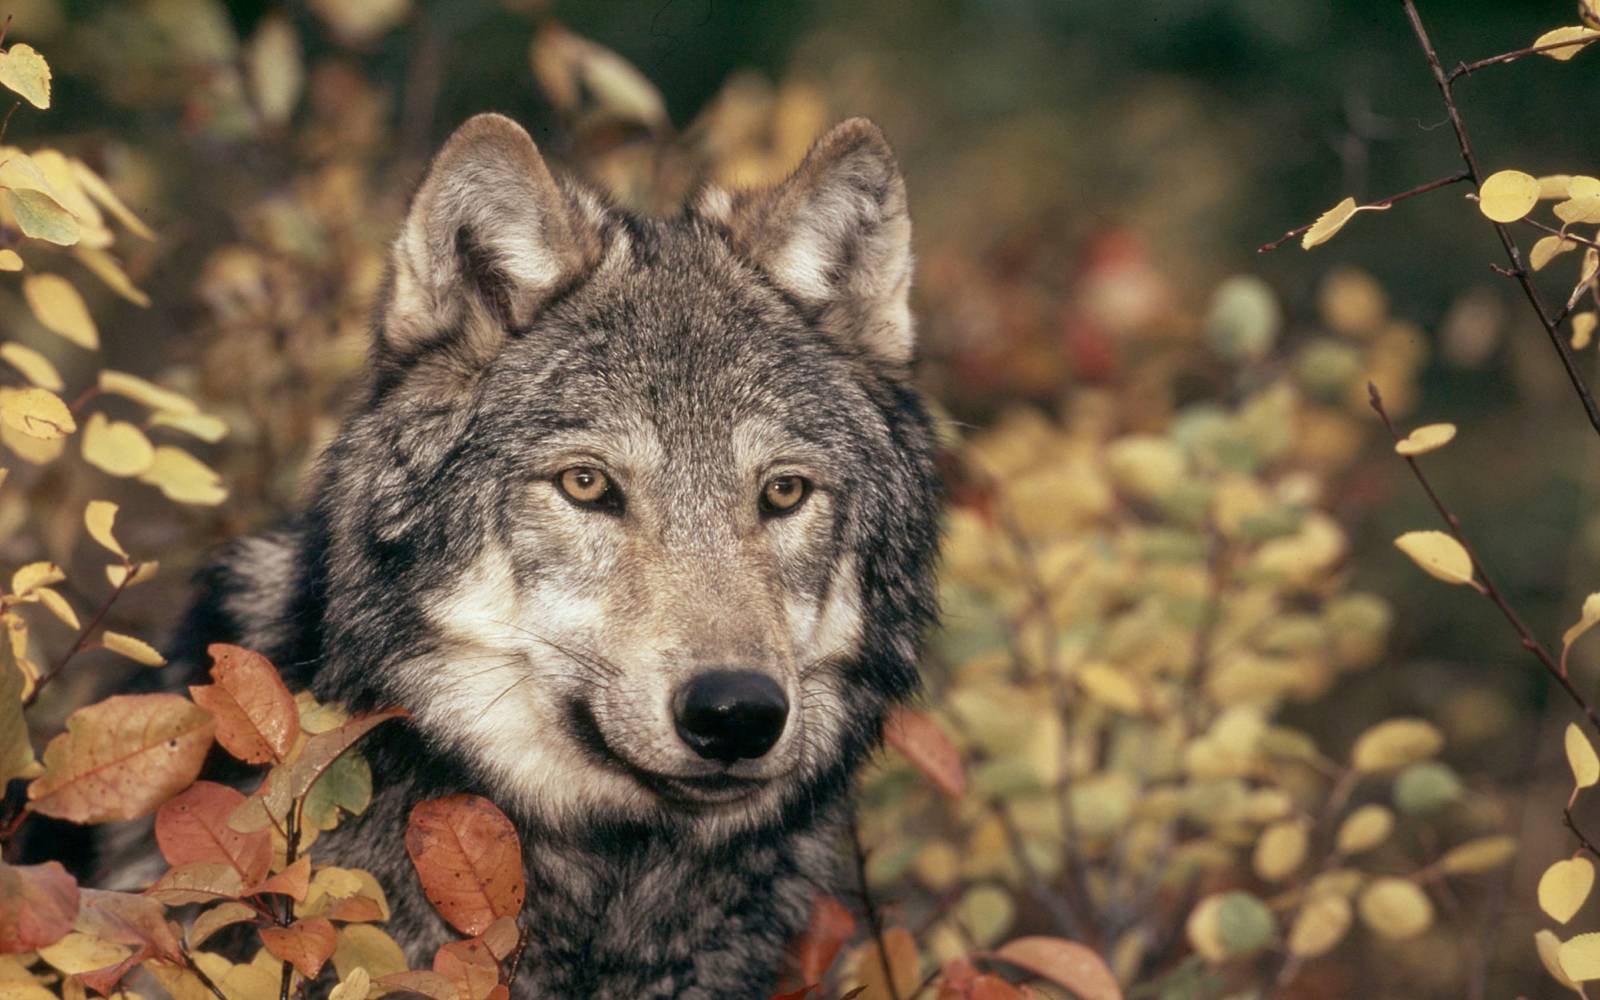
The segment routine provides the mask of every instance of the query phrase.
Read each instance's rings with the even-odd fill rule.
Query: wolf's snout
[[[783,690],[770,678],[751,671],[716,671],[700,675],[681,688],[674,699],[675,727],[683,741],[701,757],[730,764],[738,760],[760,758],[772,748],[783,731],[789,705]]]

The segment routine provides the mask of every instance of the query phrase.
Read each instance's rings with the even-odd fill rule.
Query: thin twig
[[[530,935],[528,928],[519,924],[519,932],[517,942],[509,958],[505,982],[508,993],[515,982]]]
[[[1478,60],[1470,63],[1461,63],[1450,72],[1448,79],[1452,84],[1458,79],[1488,67],[1512,62],[1533,54],[1548,52],[1557,49],[1574,47],[1583,48],[1594,42],[1568,40],[1553,42],[1527,47]]]
[[[40,676],[29,695],[22,702],[24,708],[31,706],[46,686],[58,676],[77,654],[88,648],[88,638],[98,628],[117,600],[137,574],[140,564],[132,563],[125,566],[125,575],[88,623],[81,630],[66,654]]]
[[[1472,174],[1466,170],[1451,176],[1437,179],[1409,190],[1374,202],[1366,203],[1366,207],[1389,207],[1398,202],[1422,195],[1441,188],[1472,179]],[[1293,239],[1304,234],[1314,226],[1314,222],[1289,231],[1276,240],[1258,247],[1257,253],[1264,253],[1276,250]]]
[[[1412,456],[1402,456],[1419,484],[1469,558],[1481,593],[1497,607],[1516,633],[1523,647],[1535,657],[1583,713],[1596,734],[1600,736],[1600,715],[1576,688],[1560,664],[1528,629],[1520,617],[1493,582],[1462,529],[1460,519],[1446,507]],[[1369,402],[1397,443],[1401,438],[1383,404],[1381,395],[1375,384],[1369,383]]]
[[[1590,422],[1596,433],[1600,435],[1600,409],[1578,369],[1568,344],[1561,335],[1521,259],[1517,245],[1506,224],[1495,222],[1494,228],[1511,263],[1511,276],[1515,277],[1536,313],[1558,355]],[[1426,58],[1442,97],[1457,139],[1461,155],[1474,186],[1481,189],[1483,177],[1459,108],[1453,94],[1452,81],[1445,71],[1417,10],[1414,0],[1402,0],[1404,10]]]
[[[192,955],[185,949],[183,953],[189,971],[193,972],[203,985],[219,1000],[230,1000],[209,976],[194,960]]]
[[[857,819],[852,812],[849,822],[851,840],[859,890],[871,934],[876,946],[880,964],[891,1000],[902,1000],[888,956],[883,934],[881,915],[869,887],[866,869],[867,856],[860,835]]]

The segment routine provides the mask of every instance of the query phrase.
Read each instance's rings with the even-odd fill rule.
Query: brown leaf
[[[165,908],[157,901],[146,896],[104,890],[82,889],[80,893],[80,908],[76,926],[78,930],[113,942],[135,946],[145,954],[181,964],[183,960],[183,949],[176,929],[166,918]]]
[[[1005,944],[994,954],[1003,960],[1071,990],[1085,1000],[1122,1000],[1122,991],[1115,977],[1098,954],[1085,945],[1060,938],[1037,936],[1019,938]]]
[[[237,902],[226,902],[206,909],[197,916],[190,928],[188,937],[191,948],[197,948],[213,935],[223,928],[240,923],[255,920],[260,914],[248,904]]]
[[[179,795],[163,804],[157,814],[155,832],[159,849],[170,865],[177,866],[195,862],[220,862],[231,866],[245,885],[253,885],[266,877],[272,860],[272,843],[270,831],[264,829],[251,833],[241,833],[228,826],[229,817],[245,802],[245,795],[230,787],[209,781],[199,781]]]
[[[67,731],[51,740],[44,753],[45,773],[27,788],[32,811],[82,824],[137,818],[148,813],[195,781],[211,743],[215,724],[209,713],[176,694],[118,695],[73,712],[66,720]]]
[[[210,710],[217,718],[216,740],[233,756],[250,763],[283,762],[300,732],[298,712],[292,695],[269,660],[258,653],[228,644],[213,644],[207,648],[214,661],[210,674],[216,683],[188,689],[195,702]]]
[[[405,846],[429,899],[448,923],[469,936],[482,934],[498,918],[518,915],[526,892],[520,842],[513,823],[490,801],[478,796],[460,794],[420,803],[412,809],[405,837]]]
[[[303,856],[263,882],[247,890],[247,895],[256,895],[266,893],[273,893],[288,896],[298,902],[304,901],[309,887],[311,869],[309,857]]]
[[[416,993],[437,1000],[459,1000],[454,982],[436,972],[422,971],[408,971],[388,974],[375,979],[374,984],[388,989]]]
[[[966,793],[966,776],[959,753],[941,726],[927,714],[900,705],[892,710],[885,724],[885,737],[888,743],[901,753],[938,788],[952,798],[960,800]]]
[[[795,970],[801,981],[807,983],[820,983],[832,967],[839,952],[855,931],[855,919],[838,899],[829,895],[822,895],[814,903],[807,929],[791,948]]]
[[[394,718],[410,717],[404,709],[391,708],[357,716],[335,729],[315,735],[309,739],[291,769],[288,789],[290,796],[297,799],[303,797],[317,779],[332,765],[335,760],[377,725]]]
[[[306,979],[315,979],[334,951],[337,941],[336,930],[330,921],[323,917],[312,917],[295,921],[287,927],[266,927],[259,930],[264,947],[273,955],[292,965]]]
[[[225,862],[201,861],[176,866],[165,873],[144,893],[170,907],[199,903],[210,903],[238,898],[243,892],[244,884],[237,870]]]
[[[72,929],[79,907],[79,889],[74,879],[58,862],[29,866],[9,866],[0,861],[0,954],[12,954],[31,951],[58,941]]]
[[[433,971],[445,977],[454,984],[460,1000],[485,1000],[499,982],[499,964],[483,940],[450,941],[440,947],[433,960]]]
[[[480,937],[497,960],[505,960],[514,950],[520,938],[521,932],[515,917],[508,916],[495,920]]]

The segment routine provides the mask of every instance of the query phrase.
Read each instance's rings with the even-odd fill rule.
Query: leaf
[[[80,160],[73,158],[70,162],[76,178],[84,191],[134,234],[146,240],[154,240],[156,234],[125,205],[106,181]]]
[[[0,84],[20,95],[36,108],[47,109],[50,105],[51,72],[46,60],[28,44],[16,43],[8,50],[0,53]]]
[[[1577,992],[1579,988],[1567,975],[1560,965],[1559,953],[1562,942],[1551,930],[1542,929],[1535,933],[1535,945],[1540,960],[1547,972],[1562,985]]]
[[[389,918],[390,910],[383,888],[370,873],[363,870],[328,867],[318,870],[309,885],[303,905],[295,910],[298,916],[325,916],[334,920],[353,922],[383,921]],[[516,933],[513,924],[512,932],[514,944]]]
[[[107,630],[101,634],[101,643],[107,649],[133,660],[142,665],[152,667],[160,667],[166,665],[166,660],[154,647],[138,638]]]
[[[820,895],[813,905],[806,930],[790,948],[796,973],[803,982],[814,983],[822,981],[832,967],[840,951],[855,933],[855,920],[847,908],[836,898],[830,895]]]
[[[117,695],[74,712],[66,718],[66,732],[52,739],[44,753],[45,773],[27,787],[32,811],[84,824],[140,817],[194,782],[211,744],[215,725],[210,714],[180,696],[169,694]]]
[[[0,642],[0,788],[14,778],[31,778],[37,776],[40,769],[34,755],[21,703],[26,688],[30,686],[6,644]]]
[[[882,930],[881,947],[877,941],[870,941],[860,949],[856,966],[858,981],[862,986],[863,995],[880,1000],[894,996],[910,997],[920,982],[919,967],[920,962],[916,942],[910,931],[903,927],[895,926]],[[885,975],[886,964],[895,987],[890,987]]]
[[[1498,223],[1509,223],[1518,221],[1532,211],[1539,199],[1541,187],[1537,178],[1519,170],[1501,170],[1486,178],[1479,190],[1479,208],[1483,215]]]
[[[336,759],[379,724],[392,719],[409,717],[405,709],[391,708],[356,716],[337,728],[312,736],[307,742],[290,770],[288,793],[292,798],[300,798],[306,795],[312,786],[331,766]]]
[[[1403,812],[1411,816],[1426,816],[1438,812],[1460,800],[1464,789],[1460,778],[1449,766],[1437,761],[1421,761],[1408,766],[1396,777],[1393,789],[1393,799]]]
[[[1065,987],[1084,1000],[1121,1000],[1122,992],[1114,975],[1095,951],[1080,943],[1056,937],[1032,936],[1012,940],[997,950],[996,956],[1053,983]]]
[[[431,971],[414,971],[408,970],[388,974],[378,978],[374,984],[389,990],[415,994],[437,1000],[458,1000],[456,987],[450,979]]]
[[[552,22],[537,32],[530,50],[530,61],[536,81],[554,106],[568,119],[639,126],[655,134],[670,128],[665,102],[656,87],[636,67],[612,51],[564,29]]]
[[[1269,944],[1275,929],[1272,914],[1259,899],[1247,892],[1236,890],[1212,895],[1200,901],[1191,912],[1186,923],[1186,934],[1197,952],[1209,962],[1219,963],[1236,956],[1253,953]]]
[[[1347,197],[1335,206],[1318,217],[1302,238],[1302,248],[1308,250],[1328,241],[1353,217],[1357,210],[1357,203],[1353,197]]]
[[[1439,869],[1448,874],[1474,874],[1486,872],[1500,867],[1515,857],[1517,850],[1517,839],[1510,836],[1489,836],[1472,840],[1451,849],[1436,863]]]
[[[499,983],[500,971],[498,963],[484,943],[476,939],[472,940],[447,942],[438,949],[433,960],[433,971],[453,983],[459,1000],[485,1000]]]
[[[479,937],[495,956],[497,960],[503,961],[512,954],[521,938],[521,931],[515,917],[504,917],[498,919]]]
[[[323,966],[332,956],[337,943],[337,932],[330,921],[322,917],[312,917],[295,921],[287,927],[264,927],[259,931],[264,947],[273,955],[287,962],[310,981],[319,975]]]
[[[1080,668],[1074,676],[1078,683],[1089,697],[1121,712],[1135,714],[1146,711],[1146,696],[1139,686],[1125,671],[1105,663],[1090,663]]]
[[[168,906],[212,903],[221,900],[235,900],[244,893],[245,886],[237,870],[230,863],[201,861],[181,865],[168,870],[146,891],[146,895]]]
[[[241,902],[224,902],[203,910],[195,919],[188,932],[188,942],[191,948],[197,948],[221,929],[244,922],[256,920],[260,915],[252,906]]]
[[[303,902],[309,890],[310,878],[310,858],[303,855],[294,862],[261,883],[247,890],[248,895],[257,895],[271,893],[286,896],[297,902]]]
[[[86,529],[91,538],[104,548],[127,560],[128,554],[115,537],[114,532],[115,520],[119,510],[118,505],[109,501],[95,500],[90,502],[85,506],[84,520]]]
[[[905,706],[898,706],[891,710],[884,729],[886,741],[903,755],[942,792],[953,799],[960,799],[966,794],[966,777],[960,756],[943,729],[932,717]]]
[[[219,417],[201,413],[184,414],[167,411],[160,411],[152,415],[148,423],[151,428],[162,427],[173,429],[208,443],[215,443],[223,439],[228,433],[228,424]]]
[[[17,252],[9,248],[0,248],[0,271],[7,272],[13,272],[22,270],[25,264]]]
[[[1349,815],[1340,826],[1336,838],[1337,849],[1342,854],[1350,855],[1364,852],[1380,845],[1389,837],[1394,827],[1394,814],[1383,805],[1369,804],[1358,808]]]
[[[1414,430],[1404,439],[1395,444],[1395,450],[1398,454],[1409,457],[1427,453],[1438,449],[1453,440],[1457,432],[1455,425],[1447,423],[1439,423],[1420,427]]]
[[[1330,895],[1315,897],[1305,905],[1297,916],[1288,935],[1287,946],[1291,955],[1304,959],[1319,957],[1333,950],[1345,938],[1353,919],[1353,912],[1349,901],[1341,896]]]
[[[479,796],[460,794],[418,803],[411,811],[404,843],[428,898],[448,923],[466,935],[482,934],[496,918],[519,915],[526,890],[520,843],[514,824],[490,801]]]
[[[266,877],[272,860],[272,838],[267,830],[243,834],[227,825],[229,818],[245,800],[245,796],[234,788],[209,781],[200,781],[160,806],[155,823],[155,837],[162,855],[170,865],[179,866],[197,862],[221,863],[233,867],[244,885],[254,885]]]
[[[1589,194],[1580,197],[1576,196],[1564,202],[1558,203],[1553,209],[1554,214],[1563,222],[1569,224],[1589,224],[1600,223],[1600,194]]]
[[[1474,579],[1473,563],[1465,548],[1452,536],[1443,532],[1430,530],[1408,532],[1398,537],[1394,544],[1428,574],[1447,583],[1458,584],[1472,584]]]
[[[64,278],[50,273],[34,273],[24,279],[22,289],[26,301],[39,323],[52,332],[83,348],[93,350],[99,347],[98,331],[86,304],[74,286]]]
[[[1541,48],[1548,45],[1556,47],[1538,53],[1559,61],[1568,61],[1578,54],[1582,49],[1600,37],[1600,33],[1591,28],[1579,25],[1562,27],[1550,30],[1539,36],[1533,43],[1532,48]],[[1561,45],[1560,43],[1569,41],[1572,45]]]
[[[58,440],[76,431],[76,423],[69,409],[57,396],[46,390],[38,388],[15,389],[11,388],[0,388],[0,419],[9,427],[29,437],[44,441]]]
[[[264,120],[281,125],[289,121],[300,96],[305,77],[299,37],[289,19],[283,16],[269,16],[262,19],[244,54],[250,93]]]
[[[1570,979],[1576,982],[1584,982],[1600,978],[1600,933],[1588,933],[1579,935],[1561,944],[1558,951],[1558,958],[1561,968]]]
[[[1432,924],[1433,907],[1425,893],[1414,883],[1405,879],[1392,877],[1380,877],[1369,884],[1359,897],[1358,910],[1364,923],[1381,937],[1393,940],[1406,940],[1420,935]]]
[[[301,806],[301,817],[307,827],[319,830],[331,830],[337,826],[342,811],[354,815],[364,812],[372,798],[372,778],[369,765],[358,752],[346,752],[335,760],[307,792]]]
[[[1443,747],[1443,736],[1436,727],[1422,719],[1397,718],[1382,722],[1368,729],[1357,740],[1352,750],[1351,761],[1356,770],[1368,773],[1392,771],[1435,755]]]
[[[65,574],[56,564],[44,561],[25,564],[14,572],[10,583],[12,595],[26,598],[39,588],[65,580]]]
[[[93,935],[77,932],[71,932],[52,945],[39,949],[39,957],[59,972],[70,975],[88,972],[119,964],[129,957],[131,950],[129,946],[103,940]]]
[[[183,948],[173,925],[167,921],[164,907],[157,901],[141,895],[84,888],[80,892],[80,905],[77,929],[103,939],[132,946],[167,961],[182,962]]]
[[[37,865],[12,866],[0,861],[0,954],[13,954],[35,950],[61,940],[73,927],[79,908],[80,891],[74,879],[59,863],[52,861]]]
[[[131,587],[147,581],[155,576],[159,569],[160,563],[152,560],[135,564],[131,569],[127,565],[119,563],[106,565],[106,576],[112,587]]]
[[[48,587],[42,587],[37,590],[35,595],[48,611],[69,628],[76,630],[81,628],[80,622],[75,612],[60,593]]]
[[[1566,756],[1573,774],[1576,788],[1581,789],[1593,786],[1600,781],[1600,759],[1588,737],[1575,724],[1569,723],[1564,734]]]
[[[25,376],[32,385],[58,394],[65,388],[65,384],[52,362],[41,353],[16,342],[7,342],[0,346],[0,358],[10,364]]]
[[[371,978],[366,969],[357,966],[335,986],[329,995],[329,1000],[365,1000],[370,991],[371,983]]]
[[[8,188],[4,192],[8,208],[25,236],[61,246],[72,246],[81,239],[81,229],[76,219],[49,195],[35,190],[17,190]]]
[[[139,403],[154,411],[182,414],[194,414],[200,411],[192,401],[178,393],[168,390],[146,380],[127,373],[107,369],[100,372],[98,386],[102,392],[123,397]]]
[[[1581,856],[1553,863],[1542,875],[1538,884],[1537,893],[1540,908],[1552,919],[1561,924],[1567,924],[1590,896],[1595,880],[1595,868],[1588,859]]]
[[[135,285],[117,260],[101,249],[89,246],[82,242],[73,247],[73,255],[104,284],[121,297],[140,307],[148,307],[151,303],[149,296]]]
[[[221,484],[221,478],[209,467],[182,449],[163,445],[155,448],[153,461],[149,469],[138,477],[140,481],[156,487],[168,498],[176,502],[215,507],[227,498],[228,492]]]
[[[1304,862],[1309,846],[1310,831],[1307,824],[1300,819],[1279,822],[1267,827],[1258,838],[1253,858],[1253,866],[1257,875],[1266,881],[1274,882],[1283,880],[1293,873]]]
[[[1574,241],[1557,236],[1547,236],[1536,241],[1530,252],[1530,263],[1535,271],[1541,270],[1555,257],[1575,249],[1579,245]]]
[[[1573,315],[1570,322],[1572,329],[1570,344],[1574,350],[1581,350],[1587,347],[1591,341],[1597,325],[1600,321],[1595,312],[1591,311],[1586,311]]]
[[[210,710],[217,719],[217,742],[233,756],[249,763],[281,762],[286,759],[300,732],[298,712],[292,695],[282,681],[276,669],[266,657],[241,647],[218,643],[207,648],[214,662],[211,671],[214,684],[189,687],[190,694],[196,703]]]
[[[102,413],[93,413],[86,424],[81,446],[83,458],[90,464],[113,476],[132,477],[140,475],[149,470],[154,460],[154,449],[147,437],[137,426],[123,421],[110,421]]]
[[[356,924],[339,928],[338,941],[332,960],[341,979],[350,979],[355,970],[364,969],[375,978],[396,972],[404,971],[408,968],[403,951],[390,935],[370,924]]]

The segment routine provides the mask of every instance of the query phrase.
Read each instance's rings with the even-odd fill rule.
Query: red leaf
[[[1114,976],[1097,953],[1082,944],[1059,938],[1036,936],[1019,938],[1007,943],[995,952],[995,956],[1045,979],[1067,988],[1086,1000],[1122,1000],[1122,991]]]
[[[447,922],[464,934],[481,935],[498,918],[520,914],[525,891],[520,842],[512,822],[490,801],[478,796],[460,794],[420,803],[412,809],[405,837],[405,845],[428,898]]]
[[[773,995],[769,1000],[803,1000],[820,987],[820,983],[813,983],[796,991]]]
[[[201,780],[181,794],[162,805],[156,817],[155,834],[162,854],[171,865],[178,866],[193,862],[216,862],[231,865],[245,885],[255,884],[267,875],[272,859],[271,833],[265,829],[250,833],[240,833],[229,826],[229,819],[247,798],[232,787]]]
[[[73,877],[57,862],[28,866],[9,866],[0,861],[0,953],[22,953],[55,943],[71,930],[79,909],[79,889]]]
[[[819,896],[814,904],[807,929],[792,947],[795,969],[801,982],[819,984],[832,967],[840,950],[855,932],[855,920],[849,911],[834,896]]]
[[[960,800],[966,793],[966,777],[960,755],[941,726],[928,715],[900,705],[891,711],[885,725],[885,736],[888,743],[903,754],[917,769],[949,797]]]
[[[332,923],[324,917],[311,917],[295,921],[286,927],[263,927],[259,932],[264,946],[271,954],[293,966],[297,972],[308,979],[315,979],[334,952],[337,942],[337,933]]]
[[[211,671],[215,684],[190,687],[190,694],[195,702],[211,711],[217,718],[216,739],[229,753],[243,761],[258,764],[284,760],[300,732],[298,712],[292,695],[282,681],[275,667],[262,655],[236,646],[214,643],[207,649],[215,661]]]
[[[394,718],[410,717],[404,709],[391,708],[357,716],[335,729],[310,737],[291,769],[288,788],[289,795],[296,799],[303,797],[317,779],[332,765],[335,760],[377,725]]]
[[[456,987],[460,1000],[485,1000],[499,982],[500,972],[498,963],[484,941],[474,940],[448,942],[440,947],[433,960],[433,971],[449,979]]]
[[[76,977],[87,987],[104,996],[109,997],[116,993],[122,980],[141,962],[150,956],[145,949],[139,949],[120,962],[104,968],[79,974]]]
[[[288,896],[298,902],[303,902],[309,889],[311,869],[309,857],[301,857],[278,873],[246,891],[245,895],[256,895],[266,893],[274,893]]]
[[[45,773],[27,788],[32,811],[78,823],[96,823],[141,817],[194,782],[212,743],[214,722],[210,714],[177,694],[118,695],[73,712],[66,720],[67,731],[51,740],[44,753]]]

